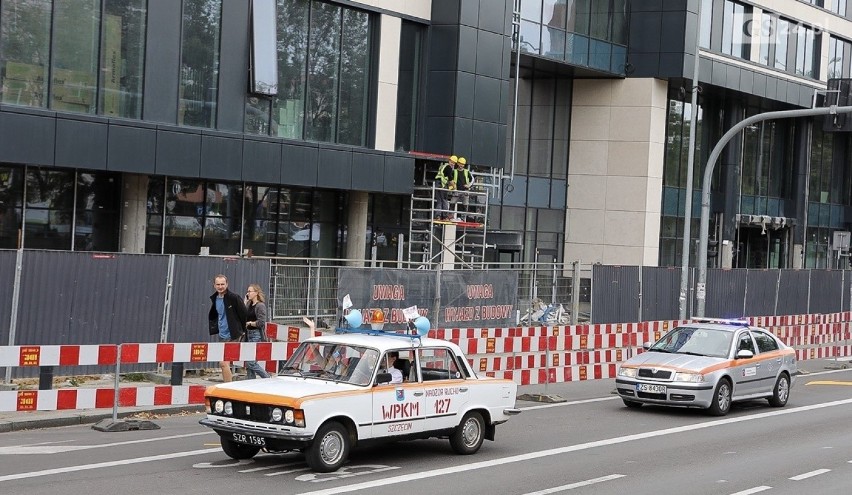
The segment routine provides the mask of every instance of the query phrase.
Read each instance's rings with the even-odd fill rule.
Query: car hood
[[[627,360],[623,365],[635,367],[651,367],[668,368],[680,370],[700,371],[705,368],[727,361],[725,358],[702,356],[696,356],[685,354],[663,353],[651,351],[646,351]]]
[[[316,395],[365,389],[365,387],[319,379],[286,376],[261,379],[245,380],[207,387],[205,395],[231,399],[244,400],[253,395],[266,396],[270,399],[277,397],[284,398],[303,399]]]

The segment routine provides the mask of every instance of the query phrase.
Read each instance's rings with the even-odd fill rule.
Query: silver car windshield
[[[378,351],[364,347],[318,342],[304,342],[287,361],[282,368],[282,374],[336,381],[360,385],[366,385],[371,383],[378,360]]]
[[[648,349],[651,351],[725,358],[729,356],[733,336],[732,332],[711,329],[683,326],[675,329],[664,336]]]

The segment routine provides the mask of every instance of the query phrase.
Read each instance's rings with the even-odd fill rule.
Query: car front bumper
[[[275,425],[264,425],[221,417],[208,415],[207,417],[199,420],[199,424],[211,428],[223,437],[230,438],[230,433],[236,433],[261,437],[267,440],[267,445],[279,450],[299,448],[306,446],[313,440],[314,433],[291,427]]]
[[[712,404],[714,392],[714,385],[710,383],[658,382],[647,382],[620,378],[615,380],[618,395],[627,400],[643,403],[685,407],[708,408]],[[637,390],[637,385],[642,383],[665,386],[666,390],[664,394],[641,392]]]

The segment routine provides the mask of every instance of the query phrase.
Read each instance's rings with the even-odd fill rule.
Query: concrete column
[[[364,267],[364,263],[366,242],[367,220],[369,193],[361,191],[351,191],[349,197],[347,227],[346,257],[348,266]]]
[[[376,114],[376,136],[375,149],[385,151],[393,151],[395,143],[396,111],[398,87],[401,22],[401,18],[381,14],[378,80]]]
[[[133,253],[145,253],[147,210],[148,176],[125,173],[122,179],[123,188],[122,193],[122,205],[120,243],[120,252]]]
[[[457,240],[457,229],[456,225],[445,225],[443,228],[443,233],[442,240],[443,244],[442,251],[442,263],[441,270],[451,270],[455,268],[455,247]]]

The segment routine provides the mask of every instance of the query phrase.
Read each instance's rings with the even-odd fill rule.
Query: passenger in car
[[[399,357],[399,353],[396,351],[390,351],[385,356],[385,358],[382,362],[379,372],[391,373],[391,384],[402,383],[403,381],[403,374],[401,370],[392,366],[388,366],[389,363],[395,363]]]

